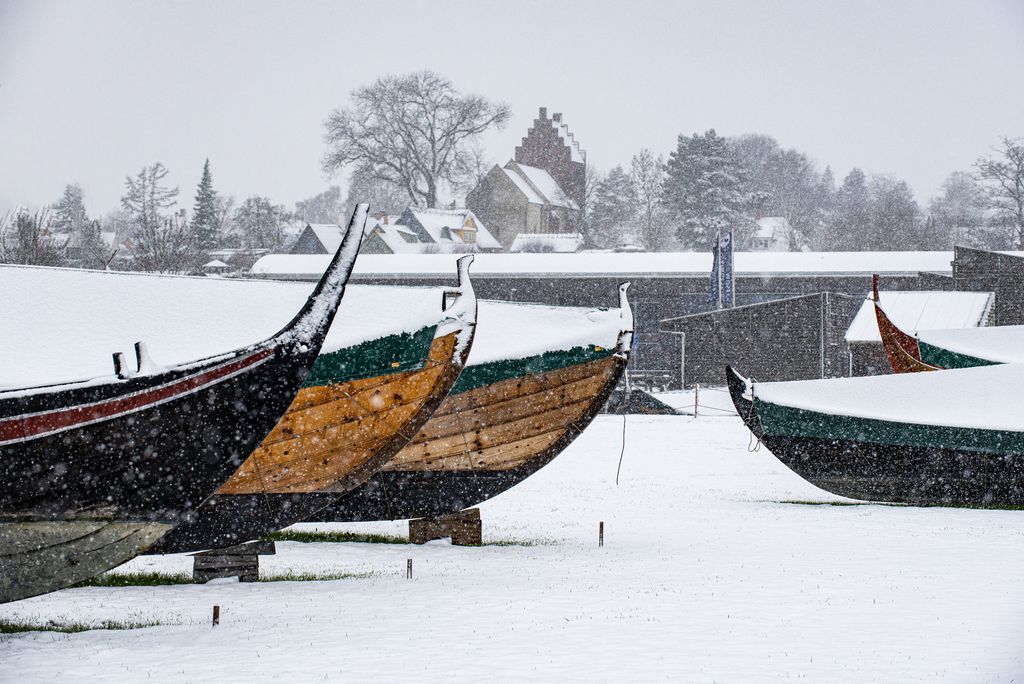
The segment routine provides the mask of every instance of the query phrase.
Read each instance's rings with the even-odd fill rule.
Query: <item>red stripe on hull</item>
[[[273,349],[264,349],[250,355],[182,379],[132,394],[85,405],[16,417],[0,422],[0,444],[26,440],[135,412],[156,404],[163,403],[180,395],[187,394],[258,364],[273,354]]]

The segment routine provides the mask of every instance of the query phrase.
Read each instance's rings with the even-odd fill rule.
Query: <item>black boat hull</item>
[[[775,457],[803,479],[828,492],[853,499],[908,504],[1003,508],[1024,506],[1024,454],[994,454],[975,451],[906,445],[896,445],[846,439],[781,436],[766,434],[760,423],[754,402],[744,397],[746,383],[731,369],[727,369],[728,386],[738,413],[750,430]]]

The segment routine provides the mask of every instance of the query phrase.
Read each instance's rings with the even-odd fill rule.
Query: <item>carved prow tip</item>
[[[474,255],[466,255],[461,257],[457,261],[457,269],[458,285],[457,289],[449,290],[445,290],[443,294],[443,310],[447,311],[454,302],[461,296],[467,295],[475,298],[472,282],[469,271],[470,267],[474,260]]]
[[[136,374],[127,366],[126,358],[123,352],[116,352],[112,354],[115,375],[120,379],[127,379],[132,377]]]
[[[619,284],[619,302],[621,326],[621,330],[617,345],[617,354],[628,354],[632,347],[634,330],[634,324],[633,313],[627,297],[627,291],[631,284],[628,280],[627,282]]]

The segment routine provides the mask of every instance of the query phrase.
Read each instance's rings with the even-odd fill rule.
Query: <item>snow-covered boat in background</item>
[[[856,499],[931,505],[957,505],[981,507],[1012,507],[1024,505],[1024,420],[1017,391],[1024,379],[1024,364],[1013,364],[925,373],[785,382],[754,383],[727,367],[727,383],[738,413],[755,436],[779,460],[804,479],[829,492]]]
[[[154,365],[143,344],[136,344],[136,368],[129,368],[122,353],[114,354],[115,374],[79,381],[0,390],[0,602],[16,600],[70,586],[132,558],[196,509],[232,472],[273,427],[290,404],[314,362],[339,305],[361,241],[368,206],[360,205],[353,214],[341,246],[311,295],[289,323],[269,338],[206,358],[167,366]],[[41,341],[19,340],[14,320],[5,330],[4,348]],[[63,330],[73,341],[78,331],[70,326]],[[201,338],[203,331],[191,328],[188,333]]]
[[[900,328],[885,311],[880,301],[877,274],[873,280],[873,304],[880,337],[891,367],[895,373],[901,373],[976,367],[1008,363],[1024,363],[1024,326],[989,326],[932,330],[916,330],[912,334]]]
[[[551,461],[587,427],[606,401],[624,371],[632,343],[633,317],[626,296],[627,283],[619,287],[619,309],[601,310],[486,301],[480,301],[480,327],[467,365],[449,396],[423,428],[382,470],[313,519],[322,521],[359,521],[416,518],[450,514],[480,503],[511,488]]]
[[[460,373],[471,348],[476,325],[477,305],[468,273],[472,255],[458,259],[458,288],[350,287],[339,314],[302,389],[278,424],[223,486],[199,508],[194,519],[176,527],[147,552],[170,553],[225,547],[257,538],[310,517],[362,483],[404,447],[445,399]],[[352,330],[373,329],[378,336],[363,340],[364,334],[353,337]]]

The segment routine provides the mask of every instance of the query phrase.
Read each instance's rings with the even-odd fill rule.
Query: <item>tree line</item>
[[[628,167],[616,166],[603,175],[588,168],[584,229],[588,240],[595,247],[618,247],[628,243],[648,250],[709,249],[721,229],[732,229],[739,248],[749,248],[758,217],[785,217],[791,226],[788,250],[846,251],[899,250],[946,250],[956,244],[993,249],[1024,248],[1024,140],[1004,138],[969,170],[950,173],[935,196],[922,209],[906,181],[885,174],[868,174],[856,167],[837,184],[830,166],[821,171],[805,153],[782,147],[771,137],[754,133],[726,139],[711,129],[702,134],[680,135],[667,160],[645,148],[633,157]]]

